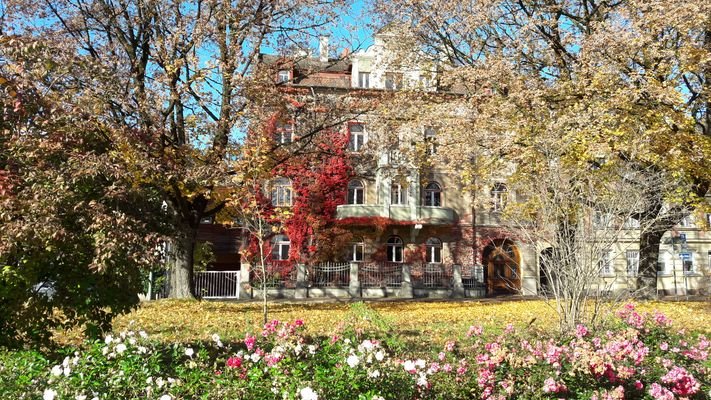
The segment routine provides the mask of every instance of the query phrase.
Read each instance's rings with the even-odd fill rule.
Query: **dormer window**
[[[359,72],[358,77],[358,87],[363,88],[369,88],[370,86],[370,72]]]
[[[291,74],[290,70],[279,70],[277,77],[277,83],[288,83],[291,79]]]
[[[386,73],[385,76],[385,89],[392,90],[400,89],[402,85],[402,74],[398,73]]]

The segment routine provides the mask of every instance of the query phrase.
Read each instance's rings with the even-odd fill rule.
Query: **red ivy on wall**
[[[347,134],[333,131],[325,131],[314,139],[313,147],[304,154],[289,158],[286,162],[274,168],[272,176],[290,178],[293,192],[290,215],[281,222],[291,242],[289,258],[292,260],[311,261],[317,253],[317,241],[326,241],[336,236],[343,236],[342,231],[335,226],[337,206],[345,203],[348,182],[352,176],[352,169],[349,154],[345,151],[348,141]]]

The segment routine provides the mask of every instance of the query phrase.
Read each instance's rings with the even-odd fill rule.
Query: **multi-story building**
[[[345,198],[336,210],[338,223],[351,231],[353,239],[343,250],[343,257],[332,262],[311,266],[297,265],[289,276],[282,276],[272,282],[275,291],[287,296],[318,296],[328,293],[347,296],[482,296],[502,294],[535,295],[545,288],[546,280],[540,269],[540,253],[546,251],[546,244],[522,243],[502,229],[498,215],[511,199],[504,178],[490,183],[490,190],[476,195],[489,197],[484,201],[475,201],[475,195],[463,190],[456,173],[437,166],[425,169],[419,168],[391,146],[382,146],[374,141],[383,139],[376,130],[378,113],[368,113],[354,116],[342,125],[349,135],[348,150],[359,165],[354,165],[355,176],[348,182]],[[398,68],[388,61],[387,35],[378,35],[370,48],[334,59],[328,56],[328,42],[322,40],[318,57],[303,56],[297,61],[275,56],[264,56],[265,62],[277,66],[275,80],[286,87],[307,88],[312,93],[329,93],[336,96],[364,92],[377,96],[412,84],[431,92],[438,91],[436,71],[414,67]],[[658,288],[664,294],[708,293],[711,288],[711,234],[708,230],[711,219],[707,214],[707,221],[684,220],[675,230],[665,235],[660,253]],[[612,290],[625,290],[633,286],[639,263],[639,252],[634,233],[636,226],[630,225],[628,239],[605,256],[600,268],[600,282]],[[289,206],[292,197],[289,179],[275,178],[271,187],[274,206]],[[428,154],[435,154],[439,149],[436,129],[423,125],[416,134],[422,141]],[[290,247],[288,235],[280,234],[273,237],[272,260],[287,260]],[[292,128],[277,129],[277,143],[292,142]],[[242,264],[243,280],[249,279],[249,265]]]

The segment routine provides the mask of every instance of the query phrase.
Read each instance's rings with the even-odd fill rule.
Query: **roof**
[[[349,59],[330,59],[327,61],[322,61],[318,58],[306,56],[296,56],[292,58],[288,57],[264,54],[260,55],[260,57],[267,65],[287,65],[293,63],[295,60],[295,69],[299,71],[314,72],[350,73],[351,67],[351,63]]]

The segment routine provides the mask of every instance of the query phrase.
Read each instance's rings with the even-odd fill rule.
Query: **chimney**
[[[320,36],[319,39],[319,60],[322,62],[328,62],[329,57],[328,53],[329,47],[328,48],[329,43],[329,39],[328,36]]]

